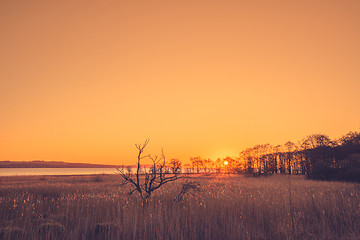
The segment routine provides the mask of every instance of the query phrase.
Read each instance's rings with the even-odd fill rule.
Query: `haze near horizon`
[[[185,162],[195,156],[214,159],[227,156],[236,156],[244,148],[263,143],[282,144],[288,140],[297,141],[309,134],[323,133],[335,138],[360,127],[360,67],[360,1],[354,1],[233,1],[128,1],[65,1],[59,2],[37,1],[1,1],[0,6],[0,133],[0,160],[47,160],[109,164],[132,164],[136,158],[137,151],[134,145],[150,138],[149,153],[160,153],[162,146],[167,158],[178,158]]]

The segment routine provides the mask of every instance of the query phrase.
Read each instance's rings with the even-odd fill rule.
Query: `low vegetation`
[[[145,206],[139,195],[128,195],[131,186],[119,187],[121,176],[115,175],[85,176],[47,176],[44,180],[42,176],[14,177],[0,177],[0,239],[149,239],[357,239],[360,235],[360,185],[356,183],[328,182],[307,180],[302,176],[291,176],[277,175],[261,178],[250,178],[239,175],[217,174],[193,177],[191,181],[184,179],[169,183],[155,191]],[[179,197],[179,193],[183,192],[184,184],[191,183],[194,187],[188,189]]]

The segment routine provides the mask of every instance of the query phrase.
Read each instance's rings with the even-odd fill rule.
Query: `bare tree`
[[[203,162],[203,168],[205,172],[205,173],[210,172],[213,166],[213,161],[212,163],[211,159],[204,159]]]
[[[178,159],[171,159],[169,165],[170,165],[170,169],[173,174],[181,173],[181,168],[182,164],[180,160]]]
[[[135,173],[130,172],[126,173],[117,167],[117,170],[123,179],[122,185],[130,184],[134,188],[129,192],[129,196],[135,192],[138,192],[142,199],[145,201],[151,196],[152,192],[158,189],[165,184],[179,179],[178,171],[170,174],[166,170],[166,162],[164,154],[162,150],[161,156],[156,156],[152,157],[150,154],[143,156],[144,151],[149,142],[149,138],[142,144],[134,144],[138,150],[137,164],[137,168]],[[150,159],[152,162],[150,169],[147,172],[146,170],[143,178],[140,177],[141,161],[146,158]]]
[[[296,145],[293,142],[289,141],[285,143],[284,146],[286,150],[287,166],[288,170],[288,174],[292,174],[292,165],[294,157],[294,153]]]
[[[191,157],[190,160],[191,164],[194,169],[196,169],[196,171],[198,174],[203,166],[203,161],[200,156],[196,156],[198,157]]]
[[[181,201],[186,194],[192,190],[200,192],[200,184],[198,182],[194,181],[186,181],[186,182],[182,184],[182,188],[181,191],[175,199],[175,200],[180,201]]]

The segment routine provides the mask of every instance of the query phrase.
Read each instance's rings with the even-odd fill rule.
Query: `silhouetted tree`
[[[207,172],[211,171],[211,170],[213,166],[213,161],[212,163],[211,159],[204,159],[202,162],[202,168],[203,168],[205,172]]]
[[[180,160],[178,159],[171,159],[169,165],[170,169],[173,174],[181,173],[181,168],[182,164]]]
[[[196,156],[198,157],[191,157],[190,160],[192,167],[195,169],[197,173],[199,173],[203,165],[203,161],[200,156]]]
[[[295,148],[295,144],[293,142],[289,141],[285,143],[284,146],[286,150],[286,156],[287,164],[288,174],[291,174],[292,172],[292,163],[294,155]]]
[[[162,150],[161,156],[156,156],[156,154],[153,158],[150,154],[143,156],[144,151],[149,142],[149,138],[142,144],[134,144],[138,150],[137,164],[136,173],[133,174],[132,172],[124,173],[121,169],[117,168],[117,170],[123,179],[122,185],[130,184],[134,188],[129,192],[129,196],[135,192],[138,192],[142,199],[145,201],[151,196],[152,192],[158,189],[165,184],[169,182],[175,181],[179,179],[177,171],[169,176],[168,172],[166,170],[166,162],[164,154]],[[145,158],[151,159],[152,164],[148,173],[146,170],[143,181],[140,180],[141,161]]]
[[[253,175],[254,173],[254,159],[253,148],[247,148],[240,154],[243,156],[244,160],[245,169],[245,173],[249,175]]]

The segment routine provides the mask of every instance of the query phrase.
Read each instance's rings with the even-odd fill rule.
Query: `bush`
[[[308,178],[310,179],[325,180],[348,181],[353,182],[360,182],[360,168],[332,168],[327,166],[323,166],[321,167],[317,167],[312,170],[311,174],[308,174]]]

